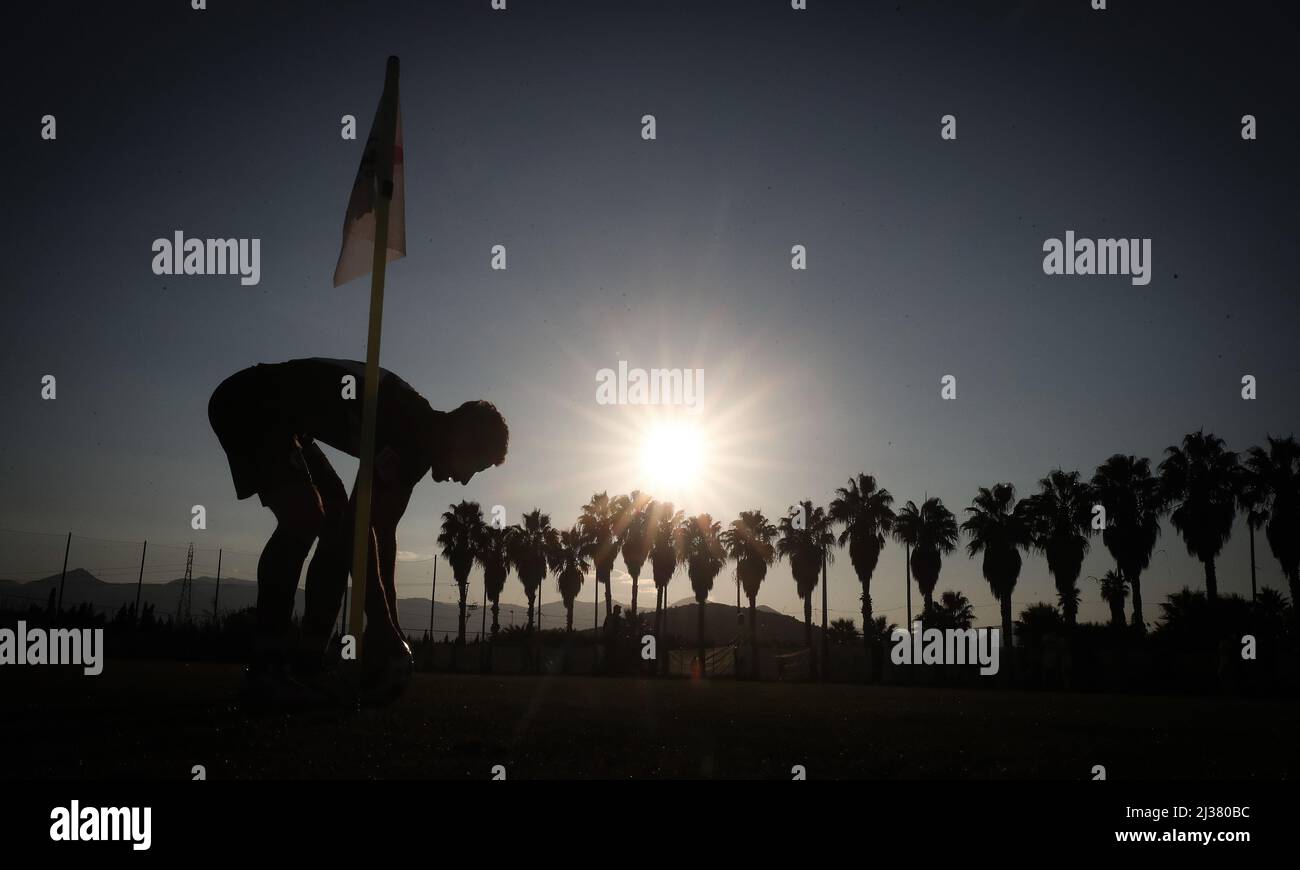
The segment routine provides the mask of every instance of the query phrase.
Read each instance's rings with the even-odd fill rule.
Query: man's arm
[[[396,622],[395,568],[397,547],[396,542],[396,528],[408,505],[413,487],[402,480],[400,456],[390,447],[385,447],[376,458],[374,484],[372,495],[371,523],[377,542],[380,579],[393,621]]]

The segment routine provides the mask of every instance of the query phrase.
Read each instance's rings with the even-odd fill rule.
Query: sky
[[[399,597],[427,595],[439,513],[462,498],[505,507],[511,522],[536,505],[567,526],[594,491],[651,490],[682,471],[643,463],[646,434],[674,410],[597,404],[596,373],[619,365],[704,370],[704,395],[687,422],[701,433],[695,472],[671,488],[678,507],[728,522],[745,508],[776,517],[801,498],[825,505],[850,476],[865,470],[903,502],[937,494],[960,517],[979,487],[1010,480],[1026,496],[1052,467],[1091,471],[1116,451],[1152,457],[1202,426],[1239,450],[1297,430],[1295,83],[1292,33],[1264,3],[1052,3],[811,2],[797,13],[785,2],[524,2],[495,13],[487,2],[212,3],[206,12],[169,2],[42,5],[5,38],[9,166],[0,399],[0,578],[57,574],[63,534],[201,548],[203,574],[217,547],[232,554],[226,571],[248,577],[275,520],[254,499],[239,503],[205,409],[214,386],[252,363],[312,356],[364,359],[368,281],[331,287],[343,216],[362,143],[340,138],[340,117],[354,114],[365,138],[390,53],[401,56],[408,256],[389,266],[381,360],[442,410],[478,397],[497,403],[512,428],[509,459],[467,485],[421,483],[399,528]],[[1151,238],[1152,279],[1044,275],[1042,244],[1071,230],[1081,237]],[[153,239],[186,236],[261,239],[261,280],[152,274]],[[1149,620],[1163,596],[1204,576],[1168,527],[1143,582]],[[964,591],[982,623],[997,622],[997,606],[975,562],[958,552],[945,561],[938,588]],[[891,543],[872,582],[876,613],[905,621],[903,551]],[[1240,521],[1219,562],[1220,591],[1249,594],[1248,535]],[[844,551],[830,569],[830,617],[858,617],[860,588]],[[1043,558],[1027,557],[1014,608],[1056,598]],[[789,614],[802,612],[786,565],[771,570],[758,601]],[[1262,535],[1257,542],[1260,584],[1286,587]],[[1095,582],[1081,578],[1083,620],[1108,617]],[[1114,566],[1096,539],[1083,578]],[[735,601],[730,569],[715,584],[714,600]],[[672,602],[691,595],[684,571],[669,587]],[[42,115],[56,115],[57,140],[40,138]],[[614,594],[626,602],[631,585],[619,562]],[[491,248],[506,245],[508,269],[491,270]],[[356,461],[327,450],[347,483]],[[791,269],[791,246],[806,246],[808,269]],[[1258,139],[1240,137],[1245,113],[1257,116]],[[194,504],[206,507],[207,530],[190,529]],[[957,139],[940,139],[943,115],[955,115]],[[57,399],[40,398],[44,375],[57,376]],[[1240,398],[1245,374],[1257,378],[1258,399]],[[956,377],[957,399],[940,399],[943,376]],[[643,115],[656,116],[656,139],[642,139]],[[525,600],[513,578],[502,600]]]

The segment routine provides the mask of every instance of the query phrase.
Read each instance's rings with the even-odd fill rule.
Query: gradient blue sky
[[[382,361],[444,410],[473,397],[495,401],[513,429],[509,461],[463,487],[423,483],[398,533],[408,559],[430,557],[439,513],[460,497],[506,506],[512,519],[536,505],[567,524],[591,492],[644,486],[635,460],[644,414],[595,404],[595,372],[618,363],[706,370],[702,423],[714,442],[707,480],[683,507],[727,521],[751,506],[775,516],[801,497],[825,503],[853,472],[870,471],[902,501],[938,494],[959,515],[979,486],[1009,479],[1026,495],[1052,466],[1091,471],[1114,451],[1152,456],[1202,426],[1240,450],[1296,428],[1295,78],[1288,33],[1253,4],[1158,3],[1091,14],[1086,3],[855,4],[817,0],[802,14],[782,3],[512,3],[505,14],[465,3],[222,4],[202,14],[181,3],[99,4],[25,12],[56,38],[6,47],[15,191],[7,215],[3,351],[0,528],[179,543],[256,553],[274,521],[255,501],[236,502],[225,459],[206,421],[207,396],[226,375],[251,363],[307,356],[364,357],[367,282],[330,287],[345,203],[361,147],[338,136],[344,113],[370,124],[387,54],[401,55],[409,255],[389,269]],[[1144,288],[1118,277],[1045,277],[1041,244],[1066,232],[1153,238],[1154,279]],[[262,239],[262,283],[244,288],[235,277],[154,277],[150,243],[179,229],[190,235]],[[1143,586],[1148,606],[1203,575],[1168,528]],[[977,563],[956,554],[945,563],[939,588],[965,591],[983,622],[998,615]],[[902,549],[889,546],[872,586],[876,610],[903,622]],[[1240,523],[1220,562],[1220,589],[1249,594],[1246,532]],[[830,571],[832,616],[857,614],[859,589],[845,552]],[[1042,558],[1027,558],[1015,607],[1056,597]],[[785,565],[771,572],[759,601],[793,614],[800,609]],[[399,595],[427,594],[428,561],[399,567]],[[0,576],[32,563],[21,536],[7,536]],[[1083,581],[1082,619],[1107,617],[1094,582]],[[1286,586],[1260,536],[1260,583]],[[1113,565],[1098,539],[1082,573],[1097,576]],[[1260,140],[1242,142],[1238,118],[1257,114]],[[508,245],[509,271],[489,270],[490,247]],[[940,141],[939,116],[957,115],[959,140]],[[57,115],[59,140],[40,141],[39,117]],[[208,531],[190,532],[190,505],[207,506]],[[790,245],[808,246],[809,270],[790,270]],[[58,400],[39,399],[41,375],[58,376]],[[939,400],[942,375],[958,377],[958,401]],[[639,138],[642,114],[657,115],[658,141]],[[1239,398],[1241,375],[1258,377],[1259,400]],[[713,597],[735,601],[729,571]],[[349,483],[356,462],[331,452]],[[691,594],[683,573],[669,599]],[[503,599],[524,601],[513,578]]]

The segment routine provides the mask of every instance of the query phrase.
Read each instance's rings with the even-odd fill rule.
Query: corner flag
[[[334,287],[366,273],[364,254],[373,242],[371,272],[372,276],[358,476],[355,489],[356,501],[352,572],[353,585],[349,631],[360,652],[364,625],[367,564],[373,538],[370,532],[370,517],[377,408],[384,283],[387,262],[405,255],[403,176],[398,78],[400,61],[394,56],[388,58],[383,92],[348,205],[345,221],[343,245],[334,278]],[[394,232],[390,241],[390,215]]]
[[[367,141],[348,204],[344,224],[342,245],[333,279],[333,286],[337,287],[371,271],[377,225],[377,202],[380,194],[378,172],[382,148],[387,153],[385,142],[391,142],[391,178],[392,188],[388,235],[385,243],[386,263],[404,257],[406,253],[404,206],[404,162],[401,117],[397,97],[396,58],[391,60],[391,105],[386,102],[390,97],[388,80]],[[395,132],[388,126],[395,123]]]

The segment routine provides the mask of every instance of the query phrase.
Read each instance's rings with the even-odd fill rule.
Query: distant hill
[[[87,602],[97,609],[112,615],[123,605],[132,605],[136,601],[137,583],[107,583],[82,568],[68,570],[64,584],[63,601],[67,608]],[[24,602],[43,605],[48,599],[50,590],[58,590],[61,576],[56,574],[38,580],[26,582],[0,580],[0,597],[9,606],[20,606]],[[183,578],[162,583],[145,583],[140,586],[140,603],[153,605],[159,616],[176,615]],[[256,581],[223,577],[220,587],[220,607],[223,612],[254,606],[256,600]],[[215,578],[204,576],[192,580],[192,611],[197,618],[210,617],[216,590]],[[299,589],[296,607],[300,612],[302,605],[302,593]]]
[[[63,596],[66,607],[87,603],[110,616],[123,606],[135,603],[138,586],[134,583],[107,583],[82,568],[68,570]],[[780,644],[802,645],[805,632],[801,621],[761,605],[757,608],[759,638]],[[27,603],[44,606],[51,589],[59,589],[60,575],[27,582],[0,579],[0,604],[15,608]],[[161,583],[144,583],[140,588],[141,603],[153,605],[159,617],[176,616],[183,579],[179,578]],[[705,609],[706,635],[716,644],[728,643],[737,634],[736,606],[709,601]],[[256,606],[257,581],[234,578],[221,579],[219,606],[223,613]],[[695,637],[698,617],[693,596],[680,599],[667,609],[666,631],[689,641]],[[419,636],[430,626],[430,601],[426,598],[402,598],[398,600],[398,619],[406,633]],[[603,592],[597,607],[589,582],[574,609],[574,629],[584,632],[606,622]],[[192,580],[192,611],[196,619],[211,618],[217,580],[203,575]],[[455,637],[457,630],[457,602],[439,597],[433,611],[435,637]],[[565,607],[552,587],[547,588],[540,616],[542,628],[562,628],[565,623]],[[502,628],[527,624],[527,605],[501,603],[499,617]],[[473,589],[467,612],[467,638],[474,639],[485,623]],[[641,613],[653,618],[653,595],[641,595],[638,601]],[[295,594],[295,614],[301,616],[305,601],[301,587]],[[627,614],[630,603],[616,600]],[[820,636],[820,627],[814,624],[814,638]],[[490,632],[490,607],[485,622]]]
[[[759,607],[757,623],[760,638],[781,644],[802,645],[804,638],[803,622],[771,609]],[[706,636],[718,644],[729,643],[736,635],[737,619],[735,606],[709,601],[705,609]],[[665,632],[690,640],[696,636],[698,616],[694,600],[689,598],[689,604],[671,605],[666,612]],[[400,622],[407,633],[420,634],[429,627],[429,603],[427,599],[403,598],[398,601]],[[597,608],[590,597],[580,600],[574,608],[574,629],[580,632],[590,632],[595,624],[602,626],[606,620],[603,595]],[[456,636],[457,603],[439,599],[435,609],[435,636]],[[565,623],[565,610],[559,598],[543,603],[542,628],[562,628]],[[526,606],[502,603],[499,621],[503,627],[525,625],[528,620]],[[475,601],[475,609],[467,619],[467,637],[474,639],[482,624],[482,616]],[[652,624],[654,611],[652,596],[649,607],[641,607],[640,611]],[[814,625],[814,638],[820,637],[820,628]],[[489,607],[487,625],[490,632],[491,616]],[[623,602],[624,615],[629,606]]]
[[[671,603],[668,607],[675,607],[692,606],[696,603],[693,595],[687,597],[681,598]],[[780,612],[766,605],[758,604],[756,609],[761,612],[779,614]],[[742,597],[742,609],[747,610],[748,605],[747,600]],[[731,609],[735,610],[734,605]],[[651,607],[653,610],[653,601]]]

